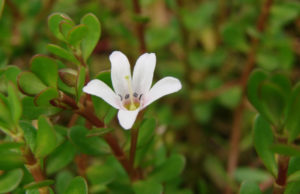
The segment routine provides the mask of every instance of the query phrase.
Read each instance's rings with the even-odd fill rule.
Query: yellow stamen
[[[127,80],[129,92],[130,101],[131,103],[129,107],[129,110],[135,110],[137,108],[134,102],[133,96],[133,92],[132,87],[131,80],[129,76],[125,76],[126,81]]]

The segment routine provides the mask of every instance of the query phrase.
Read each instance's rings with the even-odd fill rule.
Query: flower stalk
[[[129,161],[130,165],[131,175],[135,175],[135,167],[134,165],[135,161],[135,157],[137,145],[138,133],[139,132],[138,128],[133,128],[131,131],[131,141],[130,150]]]

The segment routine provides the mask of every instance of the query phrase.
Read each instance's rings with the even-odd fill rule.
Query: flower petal
[[[182,87],[181,83],[177,78],[171,77],[165,77],[157,82],[150,90],[145,96],[143,100],[142,108],[144,108],[150,104],[154,101],[166,95],[179,91]]]
[[[112,106],[117,109],[121,108],[120,107],[121,102],[120,101],[120,97],[115,94],[109,86],[108,86],[103,82],[97,79],[93,79],[95,80],[91,80],[83,89],[84,92],[89,94],[94,95],[102,99]]]
[[[123,128],[127,130],[128,129],[130,129],[133,125],[135,121],[139,111],[139,109],[137,109],[133,111],[124,110],[120,109],[118,113],[118,119],[120,124]]]
[[[114,51],[110,56],[111,66],[111,74],[112,84],[116,94],[121,95],[124,97],[123,95],[128,94],[128,82],[126,79],[127,76],[129,80],[130,78],[131,80],[130,66],[129,62],[127,58],[122,52],[118,51]]]
[[[150,89],[152,83],[154,71],[156,63],[156,57],[154,53],[145,53],[139,57],[134,68],[133,75],[132,83],[133,87],[133,92],[135,92],[140,95],[140,94],[144,94],[148,92]]]

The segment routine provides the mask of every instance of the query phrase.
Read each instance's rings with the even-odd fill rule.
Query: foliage
[[[279,177],[283,164],[286,168],[285,193],[300,193],[299,145],[300,123],[300,101],[299,66],[300,2],[292,0],[272,1],[269,12],[264,1],[253,0],[226,2],[219,0],[189,1],[163,0],[88,1],[70,0],[65,1],[11,0],[0,0],[0,193],[85,193],[160,194],[219,193],[229,189],[235,193],[270,193],[275,187],[265,185],[272,180],[281,185]],[[116,118],[117,111],[99,98],[83,93],[82,89],[90,79],[98,79],[112,87],[108,55],[115,50],[121,50],[134,62],[143,51],[156,53],[158,67],[153,79],[169,76],[179,77],[183,85],[183,90],[156,102],[140,114],[132,131],[125,131],[120,127]],[[237,152],[237,161],[231,173],[230,166],[232,150]],[[261,10],[265,10],[267,16],[260,22]],[[234,148],[232,139],[240,134]],[[252,67],[247,70],[247,64],[252,61]],[[234,131],[235,126],[240,131],[238,135]],[[263,29],[258,26],[263,22]],[[136,147],[132,150],[135,141]]]

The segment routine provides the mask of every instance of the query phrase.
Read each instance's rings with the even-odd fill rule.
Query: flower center
[[[128,84],[128,90],[129,94],[125,94],[125,96],[123,96],[119,94],[120,97],[122,102],[123,102],[123,106],[128,110],[132,111],[138,109],[140,105],[140,101],[142,96],[142,94],[139,95],[135,92],[133,92],[132,87],[131,80],[129,76],[125,76],[125,78]]]

